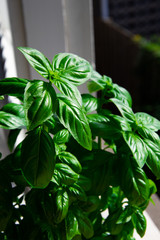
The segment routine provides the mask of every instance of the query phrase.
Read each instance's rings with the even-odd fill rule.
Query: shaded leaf
[[[131,219],[131,217],[133,213],[133,209],[129,206],[125,207],[125,208],[118,218],[118,219],[116,223],[119,224],[126,223],[130,221]]]
[[[153,173],[159,180],[160,178],[160,145],[153,142],[147,139],[144,140],[144,141],[146,145],[146,148],[148,152],[147,165]]]
[[[120,130],[116,127],[110,122],[104,123],[106,122],[90,122],[90,125],[93,135],[101,137],[105,139],[111,139],[111,136],[114,140],[115,139],[119,138],[120,134]]]
[[[71,210],[70,210],[67,215],[66,220],[65,218],[66,228],[66,232],[67,240],[70,240],[74,238],[72,237],[79,235],[77,236],[81,235],[78,228],[78,222],[76,217]]]
[[[121,170],[121,187],[125,195],[129,200],[132,204],[134,204],[138,206],[144,203],[149,197],[149,183],[145,173],[133,160],[133,159],[124,158],[120,163],[122,165],[119,165],[119,166]]]
[[[79,174],[78,174],[71,169],[67,164],[61,163],[57,163],[55,167],[55,170],[51,181],[56,183],[57,184],[63,184],[70,185],[74,183],[78,180]]]
[[[18,136],[21,130],[19,129],[12,129],[14,130],[10,130],[8,137],[8,146],[10,151],[12,151],[13,150]]]
[[[52,139],[48,133],[43,130],[39,128],[36,129],[28,133],[27,137],[25,139],[22,143],[21,168],[24,176],[27,181],[32,187],[37,188],[45,188],[49,183],[52,177],[54,171],[55,163],[55,151]]]
[[[83,236],[87,239],[89,239],[94,235],[94,231],[93,226],[91,222],[84,212],[83,212],[79,209],[77,208],[75,213],[76,215],[77,221],[78,219],[78,224],[79,230]]]
[[[69,204],[69,198],[67,192],[63,189],[58,189],[56,193],[55,200],[56,204],[55,217],[55,221],[56,223],[60,223],[66,216],[68,212]]]
[[[8,176],[4,171],[0,169],[0,231],[5,231],[6,228],[11,217],[13,209],[12,202],[12,189],[11,185],[10,180],[8,177]]]
[[[82,187],[81,187],[77,184],[75,183],[69,187],[69,191],[70,195],[76,197],[76,199],[80,200],[81,201],[86,201],[87,199],[85,192]]]

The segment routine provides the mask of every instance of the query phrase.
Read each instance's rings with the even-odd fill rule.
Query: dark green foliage
[[[0,153],[0,171],[0,239],[51,240],[82,240],[86,239],[97,240],[134,240],[133,235],[134,228],[141,237],[145,234],[146,226],[146,220],[143,213],[156,189],[155,183],[147,177],[143,167],[146,165],[159,180],[160,176],[160,141],[157,133],[160,128],[160,121],[145,113],[133,113],[132,108],[132,99],[127,90],[113,83],[111,79],[94,71],[87,61],[75,55],[67,53],[61,53],[55,56],[52,63],[41,53],[34,49],[21,47],[20,50],[35,70],[49,81],[35,80],[29,80],[17,78],[8,78],[0,81],[0,100],[5,95],[15,96],[20,100],[20,104],[10,103],[5,105],[0,111],[0,127],[11,131],[8,136],[8,144],[11,154],[4,158]],[[77,87],[88,80],[89,93],[81,95]],[[27,131],[24,140],[16,146],[16,139],[24,127]],[[101,90],[101,97],[97,98],[90,93]],[[111,105],[117,108],[118,114],[113,114]],[[108,209],[108,215],[104,217],[101,213]],[[60,90],[59,94],[55,93],[54,86]]]

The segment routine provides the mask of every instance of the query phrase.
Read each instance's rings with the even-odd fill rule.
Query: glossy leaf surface
[[[60,92],[64,94],[66,96],[72,99],[73,100],[74,100],[81,105],[82,105],[82,100],[81,95],[79,91],[76,86],[71,83],[67,80],[63,81],[65,80],[57,79],[53,79],[53,81],[52,81],[57,88],[58,88]]]
[[[83,105],[87,113],[97,110],[98,106],[98,99],[93,96],[89,94],[82,94],[82,99]]]
[[[69,152],[63,151],[59,153],[58,156],[58,157],[62,163],[68,164],[75,172],[80,173],[82,169],[81,165],[77,158],[72,154]]]
[[[63,189],[59,189],[56,193],[55,201],[56,203],[56,214],[55,219],[56,223],[60,223],[66,216],[68,212],[69,204],[69,198],[67,192]]]
[[[134,204],[138,205],[143,203],[148,199],[149,195],[149,187],[148,180],[144,171],[139,167],[137,165],[132,159],[130,160],[128,159],[123,161],[123,166],[121,170],[122,171],[121,180],[121,185],[122,189],[126,195],[129,200]]]
[[[38,50],[26,47],[19,47],[18,49],[21,51],[27,60],[36,71],[45,78],[48,79],[49,79],[52,73],[52,68],[50,63],[48,59],[39,51]]]
[[[28,133],[27,137],[25,139],[22,144],[21,167],[23,174],[25,178],[32,187],[37,188],[45,188],[49,183],[52,177],[54,171],[55,163],[55,152],[53,142],[49,134],[43,130],[39,128],[36,129]]]
[[[73,239],[73,237],[78,236],[80,236],[81,235],[78,228],[78,222],[76,217],[73,213],[72,211],[69,211],[65,221],[66,221],[66,230],[67,240]]]
[[[13,103],[8,103],[10,104],[5,105],[0,112],[0,127],[6,129],[15,129],[17,128],[22,129],[20,128],[25,128],[26,124],[24,113],[24,109],[22,105],[17,104]]]
[[[158,179],[160,179],[160,145],[155,143],[151,141],[146,139],[147,140],[144,140],[146,144],[146,146],[148,153],[147,164],[150,169],[157,178]]]
[[[56,144],[61,144],[66,143],[69,139],[69,133],[67,129],[63,129],[61,130],[55,134],[53,139]]]
[[[140,167],[143,167],[147,159],[148,155],[148,154],[145,143],[143,141],[138,135],[130,132],[124,132],[123,135],[124,139],[129,147],[133,155],[133,156],[137,162]]]
[[[19,78],[8,78],[0,80],[0,95],[4,95],[15,96],[21,100],[23,100],[23,96],[26,85],[29,81],[30,80]]]
[[[40,125],[52,116],[56,109],[56,95],[54,90],[50,84],[43,81],[35,80],[27,84],[25,91],[24,100],[24,105],[25,113],[27,124],[27,129],[30,130]]]
[[[138,125],[142,127],[147,127],[145,128],[149,129],[153,131],[157,131],[160,130],[160,121],[157,119],[146,113],[140,112],[136,113],[135,115],[138,122]]]
[[[90,63],[85,60],[84,59],[77,56],[77,55],[66,53],[60,53],[55,56],[52,63],[54,74],[53,78],[62,79],[66,79],[71,82],[75,85],[79,85],[82,84],[90,78],[92,69],[91,68]]]
[[[57,184],[63,184],[70,185],[74,183],[78,180],[79,176],[79,174],[78,174],[71,169],[67,164],[61,163],[57,163],[55,167],[55,169],[54,174],[52,178],[52,182],[55,182]]]
[[[141,211],[137,209],[133,215],[132,220],[138,234],[142,237],[144,236],[146,229],[146,221],[145,217],[142,212],[143,211]]]
[[[77,142],[85,148],[91,151],[92,145],[91,131],[86,117],[82,109],[75,103],[77,102],[72,101],[68,98],[63,96],[59,96],[58,101],[58,109],[57,114],[61,123],[65,126],[64,127],[68,129],[68,130],[71,134],[77,141]]]
[[[114,103],[124,118],[126,118],[129,122],[133,123],[131,122],[135,122],[135,116],[131,108],[123,103],[118,99],[114,98],[111,98],[110,101]]]

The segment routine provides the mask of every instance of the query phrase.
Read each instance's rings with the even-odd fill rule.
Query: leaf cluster
[[[160,128],[160,122],[155,118],[143,112],[134,113],[132,109],[132,100],[128,91],[118,85],[113,83],[111,78],[104,76],[93,70],[90,64],[85,60],[73,54],[65,53],[57,54],[53,59],[52,63],[40,52],[34,49],[21,47],[19,49],[37,72],[45,78],[45,80],[32,80],[17,78],[7,78],[0,81],[0,98],[6,95],[17,97],[21,103],[7,103],[0,111],[0,127],[9,130],[8,143],[11,153],[0,161],[0,221],[1,239],[23,239],[30,240],[34,239],[51,240],[82,240],[86,239],[97,240],[133,240],[133,233],[135,229],[142,238],[145,233],[146,227],[146,220],[143,213],[156,190],[156,184],[148,178],[144,170],[145,165],[152,171],[156,178],[160,179],[160,142],[157,132]],[[89,93],[81,95],[77,87],[87,81]],[[26,136],[17,146],[16,142],[17,138],[23,129],[26,129]],[[98,99],[90,93],[101,91],[101,95]],[[55,92],[56,87],[60,93]]]

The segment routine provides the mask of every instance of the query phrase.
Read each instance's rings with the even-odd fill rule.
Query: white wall
[[[59,0],[22,0],[23,5],[24,19],[27,46],[34,48],[40,51],[46,55],[49,60],[52,60],[53,56],[58,53],[65,51],[64,32],[63,22],[62,9],[61,1]],[[30,67],[31,74],[31,78],[36,78],[40,76]]]

